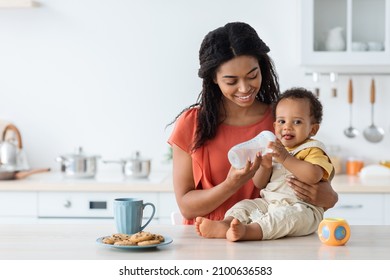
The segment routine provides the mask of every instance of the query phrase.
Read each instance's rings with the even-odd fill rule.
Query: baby
[[[244,200],[239,202],[226,212],[224,220],[216,221],[197,216],[195,224],[196,230],[199,235],[208,238],[225,238],[231,241],[246,240],[258,240],[275,239],[287,236],[302,236],[314,233],[323,218],[324,209],[307,203],[298,199],[286,180],[289,176],[293,176],[305,183],[313,185],[323,180],[332,180],[334,173],[334,167],[325,152],[324,144],[311,138],[318,132],[322,118],[322,105],[312,92],[302,88],[293,88],[284,92],[274,105],[274,127],[277,140],[269,143],[268,147],[273,151],[262,157],[260,167],[252,179],[256,187],[260,189],[261,198]],[[260,152],[256,156],[261,157]]]

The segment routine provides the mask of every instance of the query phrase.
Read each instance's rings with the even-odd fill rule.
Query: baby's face
[[[292,148],[303,143],[307,139],[315,135],[320,125],[312,123],[312,119],[310,115],[310,104],[308,100],[304,99],[286,98],[288,99],[282,99],[278,104],[276,110],[276,120],[274,124],[275,132],[277,138],[282,142],[285,147]]]

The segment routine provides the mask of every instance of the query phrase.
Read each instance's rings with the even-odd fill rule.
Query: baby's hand
[[[289,152],[288,152],[280,141],[280,140],[277,139],[275,142],[270,142],[268,146],[268,148],[272,149],[272,152],[270,153],[272,156],[278,163],[283,164],[283,163],[289,155],[290,156]]]

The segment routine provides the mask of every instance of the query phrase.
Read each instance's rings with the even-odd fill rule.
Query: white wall
[[[137,148],[144,156],[153,158],[154,169],[164,168],[162,162],[168,148],[166,142],[172,127],[165,130],[165,126],[186,106],[195,102],[202,82],[197,76],[199,46],[206,33],[230,21],[245,21],[252,25],[269,46],[279,74],[282,90],[292,86],[316,86],[299,65],[300,29],[299,0],[245,0],[241,1],[231,0],[142,0],[138,1],[122,0],[36,0],[42,5],[33,9],[0,9],[0,119],[12,120],[21,131],[31,167],[51,167],[58,170],[59,166],[54,159],[59,155],[73,152],[74,147],[80,145],[91,154],[100,154],[105,159],[116,159],[129,156]],[[325,117],[319,137],[327,144],[340,145],[345,156],[356,154],[362,156],[368,161],[390,158],[389,146],[390,137],[388,112],[390,85],[389,76],[377,78],[378,95],[375,115],[377,125],[384,127],[387,134],[380,144],[370,144],[361,136],[355,139],[347,139],[342,132],[348,125],[348,108],[346,96],[347,77],[340,77],[338,84],[339,97],[331,98],[329,81],[321,80],[321,99],[325,108]],[[354,124],[361,130],[370,124],[369,116],[370,108],[368,96],[370,77],[363,76],[354,80],[356,98]],[[100,164],[101,169],[114,168]]]

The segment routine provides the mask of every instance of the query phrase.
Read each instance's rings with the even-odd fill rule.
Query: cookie
[[[120,240],[125,240],[130,239],[131,235],[119,233],[114,233],[116,234],[112,234],[112,237]]]
[[[136,243],[144,241],[152,240],[153,238],[153,234],[149,233],[150,232],[145,232],[141,231],[141,232],[136,233],[131,236],[130,239],[132,242],[136,242]]]
[[[118,241],[114,243],[114,245],[121,246],[134,246],[138,244],[129,240],[120,240],[122,241]]]
[[[111,245],[115,243],[117,241],[119,241],[115,238],[110,236],[111,237],[107,237],[103,238],[102,242],[105,244],[111,244]]]
[[[137,243],[138,246],[146,246],[158,244],[162,243],[158,240],[156,239],[152,239],[150,240],[142,241]]]
[[[158,234],[153,234],[153,240],[159,240],[160,242],[164,242],[164,237],[162,235]]]
[[[115,233],[110,236],[105,237],[102,239],[102,243],[119,246],[143,246],[156,245],[161,243],[165,241],[164,237],[160,234],[156,234],[149,232],[148,232],[141,231],[131,235],[119,233]]]

